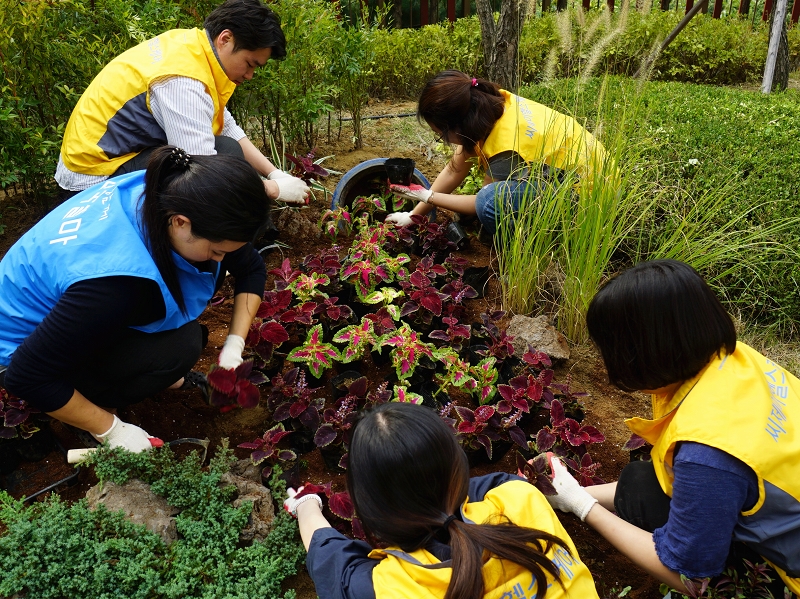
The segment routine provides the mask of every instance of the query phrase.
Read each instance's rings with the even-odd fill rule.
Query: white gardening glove
[[[390,184],[389,187],[391,192],[395,195],[402,198],[419,202],[427,203],[433,193],[431,190],[417,184],[411,184],[407,186],[396,184]]]
[[[283,504],[285,510],[295,517],[297,517],[297,510],[298,506],[307,501],[313,500],[316,501],[321,511],[322,507],[322,500],[318,495],[314,494],[307,495],[295,500],[295,496],[302,491],[304,487],[302,486],[296,490],[292,488],[287,488],[287,493],[288,497]]]
[[[269,180],[273,180],[278,185],[279,194],[276,199],[284,202],[288,204],[303,205],[307,203],[309,191],[309,187],[303,180],[293,176],[281,170],[277,169],[267,175]]]
[[[139,453],[143,451],[148,450],[155,446],[164,445],[161,440],[151,436],[141,428],[132,424],[123,422],[115,414],[113,423],[110,429],[103,434],[93,435],[99,442],[108,441],[110,448],[121,447],[133,453]]]
[[[411,212],[396,212],[390,214],[385,218],[385,222],[393,223],[399,226],[407,226],[413,223],[411,216]]]
[[[234,369],[240,365],[243,361],[242,354],[245,344],[244,338],[230,333],[227,337],[218,357],[218,363],[222,368],[229,369]]]
[[[597,500],[588,493],[569,472],[559,458],[548,452],[547,456],[552,474],[552,481],[557,493],[556,495],[544,495],[553,508],[566,512],[570,512],[576,515],[583,521]]]

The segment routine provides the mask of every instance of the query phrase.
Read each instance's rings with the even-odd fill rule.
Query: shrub
[[[171,504],[184,510],[176,519],[180,538],[167,547],[157,535],[128,521],[121,512],[111,513],[102,506],[90,511],[84,499],[70,506],[62,502],[57,495],[28,507],[0,490],[0,520],[6,528],[0,538],[0,549],[5,565],[0,574],[0,596],[22,595],[44,599],[67,597],[100,598],[120,596],[134,598],[164,597],[172,599],[195,597],[284,597],[280,582],[295,572],[305,553],[296,538],[296,522],[281,509],[275,517],[275,528],[265,540],[243,548],[238,545],[239,532],[246,525],[251,508],[249,504],[236,508],[229,506],[230,490],[219,485],[220,478],[230,465],[231,453],[224,447],[212,461],[208,471],[202,470],[196,453],[181,462],[167,449],[137,454],[103,448],[92,456],[99,478],[121,482],[133,475],[152,483],[153,492],[164,496]],[[282,490],[274,486],[273,493],[280,494]]]

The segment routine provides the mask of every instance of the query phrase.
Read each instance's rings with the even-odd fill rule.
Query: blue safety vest
[[[153,280],[159,285],[166,307],[165,317],[159,321],[135,328],[148,333],[175,329],[199,317],[212,296],[219,269],[218,263],[214,272],[202,272],[173,251],[173,258],[186,307],[186,313],[182,313],[169,291],[145,243],[138,217],[138,209],[144,188],[144,170],[111,179],[87,189],[56,208],[19,239],[9,250],[0,263],[0,365],[8,365],[15,350],[34,330],[56,304],[62,295],[73,283],[96,278],[114,276],[132,276]]]

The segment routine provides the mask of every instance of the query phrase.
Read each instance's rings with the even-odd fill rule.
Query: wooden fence
[[[389,0],[339,0],[343,10],[348,12],[357,11],[361,8],[385,8],[389,6],[389,13],[396,26],[405,27],[417,27],[443,21],[454,21],[458,18],[476,14],[475,0],[400,0],[396,2]],[[708,6],[713,18],[719,18],[723,15],[737,14],[754,21],[759,17],[764,21],[768,20],[774,0],[709,0]],[[599,8],[601,2],[605,2],[612,12],[615,7],[615,1],[619,2],[623,0],[536,0],[536,11],[546,12],[566,10],[570,1],[580,2],[584,9]],[[694,0],[658,0],[661,10],[682,10],[687,13],[694,5]],[[790,0],[791,12],[791,24],[797,24],[800,17],[800,0]],[[499,10],[501,0],[491,0],[495,10]],[[636,0],[638,5],[642,0]],[[702,12],[708,12],[707,7]]]

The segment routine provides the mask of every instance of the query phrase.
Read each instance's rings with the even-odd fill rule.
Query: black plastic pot
[[[446,230],[447,239],[456,245],[456,250],[461,250],[468,245],[468,238],[466,233],[463,228],[459,223],[452,221],[447,225]]]
[[[447,404],[450,400],[449,394],[443,393],[439,393],[437,397],[436,393],[440,387],[437,384],[431,381],[415,385],[413,384],[408,387],[409,392],[417,393],[423,397],[422,404],[423,405],[432,409],[439,410],[442,408],[443,402]]]
[[[469,362],[471,366],[475,366],[482,360],[487,356],[481,355],[478,351],[488,351],[488,346],[481,344],[471,344],[467,350]]]
[[[290,436],[289,434],[290,447],[299,455],[306,454],[312,451],[316,448],[316,444],[314,442],[314,433],[307,429],[294,430]]]
[[[339,462],[344,454],[344,449],[340,444],[335,446],[320,447],[319,450],[328,471],[340,473],[345,472],[345,470],[339,466]]]
[[[478,294],[477,298],[484,298],[485,290],[490,274],[490,270],[488,266],[482,267],[469,267],[465,269],[464,274],[462,278],[464,283],[469,285],[475,289]]]
[[[361,378],[363,376],[360,372],[353,370],[348,370],[331,378],[330,382],[332,398],[337,400],[346,395],[348,391],[348,387],[357,379]]]
[[[501,440],[492,443],[492,455],[491,460],[482,446],[477,449],[465,449],[468,459],[470,468],[484,464],[495,463],[499,461],[511,450],[513,443],[509,441]]]
[[[21,460],[29,462],[37,462],[43,459],[50,453],[54,446],[54,439],[49,421],[38,421],[36,424],[40,430],[27,439],[19,439],[15,447],[15,451]]]
[[[0,442],[0,476],[4,476],[15,470],[19,466],[21,459],[16,450],[19,441],[19,437],[14,439],[2,440]]]
[[[391,359],[390,352],[390,347],[384,347],[381,353],[377,352],[376,350],[372,350],[371,353],[372,360],[375,366],[379,368],[383,367],[390,363]]]
[[[407,186],[411,184],[415,166],[415,160],[406,158],[387,158],[384,164],[388,178],[391,183]]]

